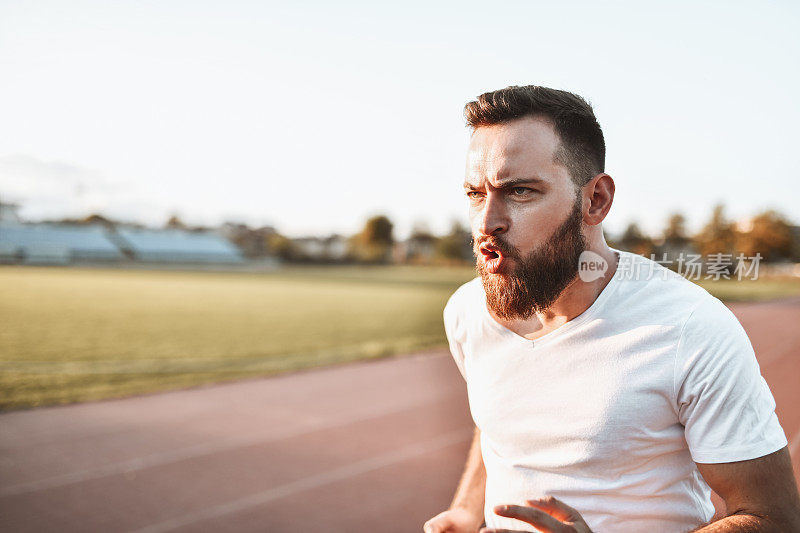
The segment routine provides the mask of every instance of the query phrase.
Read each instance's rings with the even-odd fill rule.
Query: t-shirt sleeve
[[[443,313],[445,331],[452,356],[462,376],[466,380],[466,374],[464,364],[465,357],[462,348],[457,331],[460,329],[460,318],[456,310],[456,296],[454,295],[448,302]]]
[[[676,355],[675,380],[675,399],[679,419],[685,428],[685,437],[694,461],[700,463],[723,463],[757,458],[779,450],[788,443],[775,413],[775,401],[763,377],[747,334],[731,311],[715,298],[709,298],[696,308],[684,324]]]

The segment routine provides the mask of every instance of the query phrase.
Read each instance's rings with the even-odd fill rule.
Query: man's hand
[[[476,426],[463,474],[449,509],[427,521],[423,527],[424,533],[477,533],[483,524],[486,480],[486,474],[480,447],[480,431]]]
[[[527,501],[528,506],[508,505],[502,505],[494,507],[494,512],[501,516],[517,519],[532,525],[544,533],[592,533],[579,512],[553,497],[547,497],[540,499]],[[504,529],[497,529],[483,528],[480,533],[521,533],[520,531]]]
[[[424,533],[477,533],[483,522],[483,515],[477,516],[465,508],[455,507],[439,514],[426,522],[423,527]]]

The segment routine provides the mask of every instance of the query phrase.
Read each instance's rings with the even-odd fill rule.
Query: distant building
[[[348,250],[348,239],[342,236],[336,234],[326,237],[309,237],[292,239],[293,243],[302,257],[308,260],[315,261],[341,261],[347,258]]]
[[[220,234],[228,240],[236,245],[245,257],[250,258],[261,258],[273,256],[274,252],[270,246],[270,241],[278,234],[274,227],[266,226],[259,228],[251,228],[244,224],[227,222],[220,227]]]
[[[415,233],[404,241],[395,244],[392,255],[395,262],[428,263],[432,262],[436,255],[438,239],[433,235],[426,233]]]

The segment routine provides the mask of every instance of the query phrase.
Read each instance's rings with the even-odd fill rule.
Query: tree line
[[[250,258],[273,256],[287,262],[346,263],[380,264],[393,263],[417,263],[421,264],[444,263],[460,263],[472,261],[471,234],[464,226],[457,222],[453,223],[450,230],[443,235],[434,235],[422,225],[416,225],[408,239],[398,240],[395,236],[393,222],[386,215],[377,215],[368,218],[359,232],[351,236],[333,235],[323,237],[291,238],[281,234],[271,227],[252,229],[243,225],[227,226],[227,236]]]
[[[361,231],[351,236],[334,236],[303,239],[292,239],[282,235],[271,228],[248,231],[232,238],[246,253],[248,249],[257,250],[257,255],[273,255],[289,262],[351,262],[371,264],[390,263],[432,264],[439,263],[468,263],[473,261],[470,231],[459,222],[453,222],[449,231],[442,235],[435,235],[423,224],[417,224],[407,239],[400,241],[395,238],[393,223],[386,215],[377,215],[367,219]],[[630,222],[620,235],[607,235],[607,240],[612,247],[647,256],[663,254],[694,253],[706,256],[714,254],[743,254],[749,258],[759,254],[764,262],[800,261],[800,227],[793,225],[785,216],[774,210],[765,210],[746,220],[735,223],[726,216],[724,206],[720,204],[714,207],[708,220],[697,233],[687,231],[687,219],[681,212],[669,214],[662,231],[649,235],[635,222]],[[337,242],[338,252],[327,254],[311,253],[304,245],[307,239],[318,243]],[[255,247],[246,243],[254,238],[262,244]]]
[[[759,253],[763,261],[800,261],[800,227],[792,225],[786,217],[774,210],[765,210],[748,219],[735,223],[726,217],[724,205],[718,204],[713,208],[710,218],[697,233],[691,234],[686,230],[686,218],[679,211],[668,216],[663,232],[657,235],[649,235],[642,231],[637,223],[631,222],[618,238],[610,237],[609,242],[612,246],[649,257],[652,254],[690,252],[708,256],[714,254],[743,254],[748,257],[753,257]]]
[[[173,214],[163,227],[168,230],[201,231],[218,230],[239,248],[246,257],[253,259],[276,257],[287,262],[345,262],[370,264],[393,263],[430,264],[468,263],[473,261],[470,231],[461,222],[453,222],[449,231],[442,235],[435,235],[423,224],[416,224],[407,240],[396,240],[393,222],[385,214],[368,217],[359,233],[350,236],[334,235],[323,237],[289,238],[270,226],[252,228],[244,224],[226,223],[219,228],[189,227]],[[630,222],[621,234],[605,236],[612,247],[647,256],[663,254],[695,253],[707,256],[714,254],[743,254],[749,258],[759,254],[765,262],[789,261],[800,262],[800,227],[792,224],[784,215],[774,210],[765,210],[748,219],[737,223],[726,217],[724,205],[719,204],[714,207],[708,220],[697,233],[692,234],[686,229],[687,218],[680,212],[670,213],[662,230],[655,234],[648,234],[635,222]],[[118,223],[96,213],[81,219],[64,219],[50,222],[77,224],[100,224],[111,227]]]

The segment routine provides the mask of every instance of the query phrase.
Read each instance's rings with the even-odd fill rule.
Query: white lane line
[[[429,397],[422,401],[405,403],[382,409],[367,409],[354,415],[328,418],[322,423],[316,423],[311,426],[299,427],[276,434],[274,430],[198,444],[152,454],[132,459],[33,481],[11,485],[0,488],[0,498],[39,491],[125,473],[133,472],[190,459],[206,456],[225,451],[259,444],[263,444],[352,423],[356,423],[394,414],[444,400],[448,396],[457,396],[453,394],[440,394]]]
[[[307,477],[248,496],[181,516],[136,530],[134,533],[160,533],[206,520],[234,513],[271,502],[277,499],[353,477],[427,454],[470,439],[473,434],[470,429],[451,432],[427,441],[407,446],[396,450]]]

